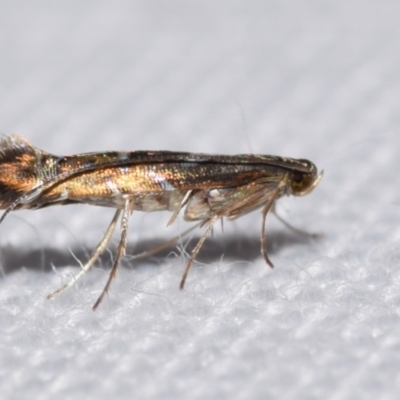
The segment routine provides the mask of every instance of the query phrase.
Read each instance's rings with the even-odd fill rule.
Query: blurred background
[[[298,228],[325,234],[318,241],[297,236],[270,216],[267,222],[268,250],[276,268],[269,271],[259,253],[260,214],[256,212],[216,230],[190,274],[184,293],[177,289],[185,261],[180,240],[178,247],[145,261],[129,260],[129,255],[169,239],[190,226],[182,221],[166,229],[170,213],[132,214],[128,255],[109,294],[96,314],[90,308],[103,286],[112,262],[115,244],[76,288],[48,303],[44,297],[76,273],[109,224],[114,210],[85,206],[58,207],[10,214],[0,227],[1,264],[0,299],[0,391],[8,398],[41,397],[81,398],[90,394],[99,398],[184,398],[396,398],[399,390],[400,344],[399,292],[400,240],[399,150],[400,46],[399,3],[394,1],[223,1],[154,1],[0,2],[0,133],[18,133],[41,149],[57,154],[115,150],[169,150],[231,154],[254,153],[311,159],[325,175],[317,189],[307,197],[281,199],[277,212]]]

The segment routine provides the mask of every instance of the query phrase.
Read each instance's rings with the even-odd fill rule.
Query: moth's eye
[[[293,195],[302,195],[304,191],[307,191],[313,181],[313,178],[311,174],[299,173],[294,173],[291,180],[291,186]]]
[[[310,166],[310,173],[300,172],[294,172],[291,177],[291,184],[292,194],[298,196],[306,195],[311,192],[318,183],[322,176],[322,173],[318,175],[316,167],[309,162]]]

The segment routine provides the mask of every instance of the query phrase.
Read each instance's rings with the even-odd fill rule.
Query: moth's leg
[[[99,257],[105,250],[114,231],[122,210],[118,209],[115,213],[114,216],[103,237],[93,252],[89,260],[82,267],[79,273],[73,278],[63,286],[59,289],[52,293],[47,295],[47,299],[51,299],[55,297],[68,289],[74,285],[78,279],[80,279],[92,266]]]
[[[278,197],[278,191],[276,194],[272,195],[262,210],[262,220],[261,241],[261,252],[267,264],[272,268],[274,268],[274,266],[268,256],[266,246],[266,228],[265,230],[266,222],[266,218],[268,213],[273,206],[275,201]]]
[[[178,235],[166,242],[161,245],[132,256],[131,259],[136,259],[145,258],[162,250],[169,247],[174,244],[183,237],[190,233],[192,231],[200,226],[204,222],[201,222],[188,229],[181,234]],[[172,215],[167,225],[168,226],[172,224],[176,219],[180,211],[188,202],[192,194],[193,194],[193,190],[188,190],[179,205],[175,210]]]
[[[176,243],[182,238],[186,236],[195,229],[201,226],[202,222],[201,222],[197,224],[188,229],[181,234],[174,237],[168,241],[158,246],[156,246],[150,249],[134,255],[129,257],[131,258],[129,259],[139,259],[148,257],[161,251],[164,249],[169,247]]]
[[[116,276],[117,271],[119,263],[121,258],[125,253],[126,248],[127,244],[127,234],[129,223],[129,217],[132,212],[133,208],[133,199],[126,199],[121,220],[121,234],[113,266],[110,273],[106,284],[101,294],[95,303],[92,308],[93,308],[94,312],[102,301],[105,295],[108,291],[112,281]]]
[[[207,236],[213,228],[214,223],[216,222],[219,217],[220,216],[216,215],[210,219],[207,223],[207,227],[204,233],[200,239],[199,240],[192,252],[188,262],[185,268],[180,284],[181,291],[184,287],[187,276],[191,266],[195,258],[202,246]]]
[[[188,203],[189,199],[193,192],[193,190],[189,190],[185,195],[182,200],[180,204],[173,213],[170,219],[167,224],[167,227],[171,225],[176,219],[181,209]]]
[[[295,233],[302,236],[306,236],[312,238],[317,238],[323,236],[323,234],[319,233],[311,233],[297,228],[290,224],[279,215],[276,211],[275,205],[274,205],[271,210],[271,211],[280,222],[289,229],[293,231]]]

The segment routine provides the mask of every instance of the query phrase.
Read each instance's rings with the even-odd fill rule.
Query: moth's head
[[[290,183],[292,194],[296,196],[303,196],[308,194],[317,186],[323,175],[323,170],[319,175],[315,165],[311,162],[307,160],[297,160],[302,163],[306,170],[307,171],[293,171],[290,178]]]

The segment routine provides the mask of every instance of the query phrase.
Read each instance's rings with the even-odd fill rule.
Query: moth
[[[265,232],[266,216],[279,198],[286,195],[303,196],[311,192],[318,184],[322,176],[313,163],[307,160],[265,155],[244,154],[240,155],[213,155],[197,153],[161,151],[96,152],[65,156],[57,156],[36,148],[22,137],[14,135],[0,138],[0,208],[5,210],[0,219],[0,224],[9,212],[21,209],[33,210],[51,206],[81,203],[117,209],[103,237],[77,276],[47,298],[52,298],[69,288],[92,267],[94,263],[105,250],[119,220],[121,221],[121,232],[114,262],[104,289],[93,306],[94,311],[101,302],[116,275],[120,259],[125,254],[129,217],[134,210],[148,212],[169,210],[172,214],[168,225],[172,224],[182,209],[185,221],[198,221],[205,231],[190,254],[179,287],[183,288],[190,268],[203,243],[217,221],[224,219],[233,220],[261,207],[262,220],[261,239],[261,252],[268,265],[273,266],[267,254]]]

